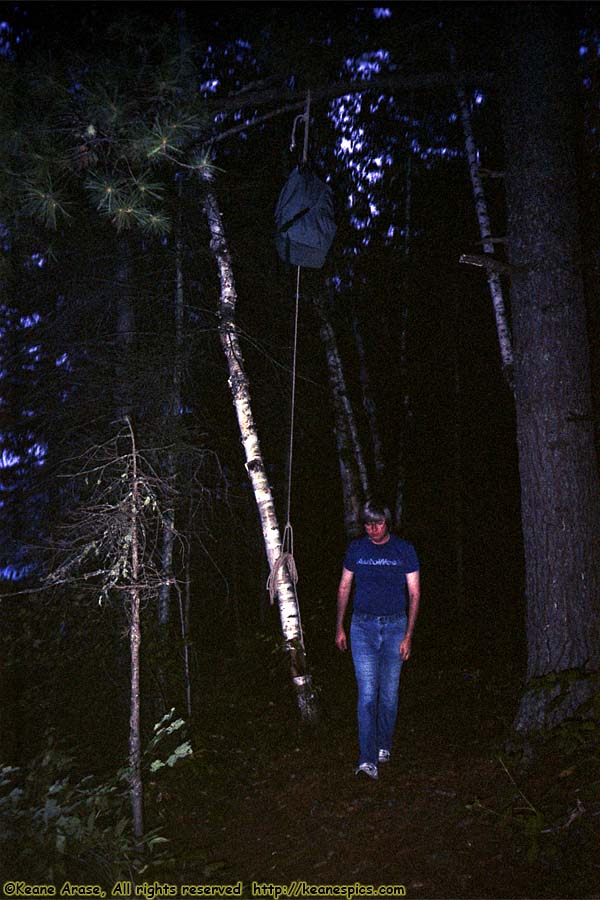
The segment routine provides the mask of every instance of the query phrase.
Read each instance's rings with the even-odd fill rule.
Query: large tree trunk
[[[276,565],[282,553],[282,541],[270,485],[268,480],[251,408],[249,385],[235,321],[235,313],[237,297],[230,255],[225,236],[219,207],[214,193],[209,190],[204,203],[211,236],[211,248],[217,261],[221,288],[219,315],[220,321],[219,330],[222,346],[229,369],[229,381],[246,459],[246,468],[257,503],[267,558],[272,573],[276,573],[275,584],[282,630],[290,657],[292,679],[302,718],[309,723],[317,718],[316,697],[308,669],[296,590],[287,565]]]
[[[517,731],[528,732],[555,724],[576,713],[591,691],[591,673],[597,672],[599,663],[600,531],[600,494],[594,441],[585,308],[581,273],[576,201],[576,187],[571,59],[576,58],[565,22],[555,4],[526,3],[507,6],[508,29],[503,92],[510,266],[514,267],[511,290],[515,360],[515,389],[523,529],[526,569],[528,663],[527,684],[515,722]]]

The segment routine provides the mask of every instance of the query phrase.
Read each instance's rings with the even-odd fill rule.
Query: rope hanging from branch
[[[295,412],[296,375],[297,371],[297,344],[299,309],[300,285],[300,265],[297,269],[294,329],[293,334],[293,348],[291,398],[290,428],[288,460],[287,502],[286,523],[283,535],[281,552],[272,569],[267,582],[271,603],[275,603],[276,585],[279,571],[285,564],[295,589],[298,578],[297,569],[293,554],[293,529],[291,523],[291,506]]]
[[[297,267],[293,345],[290,426],[288,468],[286,525],[283,534],[281,552],[272,569],[267,582],[267,587],[273,604],[280,570],[285,566],[292,582],[295,594],[298,575],[293,553],[293,529],[291,523],[291,507],[297,367],[297,352],[301,267],[322,268],[334,237],[336,229],[333,213],[333,199],[331,189],[310,171],[308,160],[311,94],[308,90],[305,111],[294,119],[291,138],[290,151],[296,148],[296,129],[301,120],[304,124],[304,135],[302,159],[300,165],[293,170],[280,194],[275,212],[276,231],[276,244],[280,256],[284,261]]]
[[[336,232],[332,191],[311,169],[308,159],[310,100],[309,91],[305,113],[295,118],[292,131],[291,150],[296,147],[296,129],[299,121],[304,121],[304,141],[302,159],[289,176],[279,196],[275,211],[276,234],[275,239],[278,252],[282,260],[290,265],[314,268],[322,268]]]
[[[297,265],[297,269],[293,342],[291,393],[290,432],[289,442],[286,523],[283,534],[281,552],[270,573],[267,583],[271,604],[274,603],[277,581],[280,569],[286,566],[295,591],[298,578],[297,566],[294,559],[293,536],[293,529],[291,523],[291,508],[293,456],[295,414],[295,402],[297,367],[297,352],[301,266]],[[304,141],[302,162],[306,164],[308,157],[308,140],[310,116],[310,91],[308,91],[305,113],[295,117],[293,125],[290,150],[295,148],[296,127],[299,120],[304,120]]]

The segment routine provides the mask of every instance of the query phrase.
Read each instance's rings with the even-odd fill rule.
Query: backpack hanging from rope
[[[304,150],[302,163],[294,169],[288,178],[279,196],[275,211],[276,235],[276,246],[282,260],[294,266],[322,268],[336,232],[331,188],[313,173],[308,162],[308,137],[310,106],[310,93],[306,112],[295,118],[291,150],[295,145],[295,130],[297,121],[304,120],[305,132]]]
[[[282,260],[292,265],[313,268],[322,268],[336,232],[331,189],[312,172],[308,166],[299,166],[293,170],[280,194],[275,212],[276,231],[276,246]]]
[[[294,119],[290,150],[294,150],[296,125],[301,119],[304,123],[304,145],[302,163],[292,171],[280,195],[275,209],[276,235],[276,244],[279,254],[284,261],[297,267],[293,348],[290,433],[288,459],[287,515],[280,555],[274,564],[267,582],[267,587],[273,604],[280,568],[286,567],[295,590],[298,576],[293,553],[293,531],[290,520],[291,512],[291,501],[297,355],[298,320],[301,267],[318,268],[322,267],[336,232],[333,211],[332,190],[310,171],[308,164],[308,140],[310,116],[310,92],[308,92],[305,112]]]

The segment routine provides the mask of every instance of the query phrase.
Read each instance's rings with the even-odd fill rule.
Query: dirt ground
[[[381,767],[378,782],[353,775],[356,754],[355,691],[348,660],[339,658],[321,679],[322,724],[305,734],[290,715],[290,702],[272,694],[274,682],[265,683],[261,696],[248,696],[239,688],[235,700],[216,674],[206,682],[207,705],[213,712],[202,735],[198,735],[194,777],[176,784],[163,800],[163,824],[173,837],[178,883],[244,883],[244,896],[252,896],[252,882],[280,885],[403,885],[409,898],[600,898],[600,750],[578,730],[565,732],[560,738],[531,748],[531,758],[506,742],[517,693],[515,680],[506,669],[497,677],[478,669],[454,669],[435,659],[404,667],[396,745],[391,763]],[[309,896],[310,888],[295,886],[296,896]],[[248,671],[249,685],[258,674]]]

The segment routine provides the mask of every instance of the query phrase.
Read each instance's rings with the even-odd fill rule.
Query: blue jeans
[[[366,762],[378,765],[378,749],[390,750],[397,714],[399,681],[402,662],[399,651],[399,646],[405,635],[407,623],[406,615],[378,616],[356,613],[352,617],[350,633],[352,655],[358,687],[358,709],[359,765]]]

